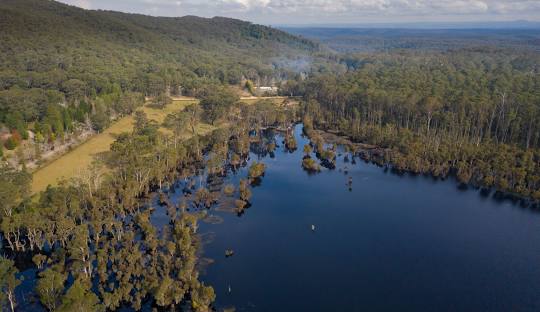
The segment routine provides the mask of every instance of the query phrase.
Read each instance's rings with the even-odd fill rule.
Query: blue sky
[[[89,9],[102,9],[161,16],[174,16],[195,15],[208,17],[217,16],[224,16],[238,18],[264,24],[276,25],[283,24],[349,24],[380,23],[435,22],[469,22],[521,20],[540,21],[540,0],[61,0],[59,1]]]

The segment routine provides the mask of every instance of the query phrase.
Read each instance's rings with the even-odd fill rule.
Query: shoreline
[[[451,167],[447,175],[441,176],[434,175],[431,171],[427,172],[416,172],[412,170],[400,169],[390,162],[386,162],[382,157],[393,149],[389,148],[384,148],[369,144],[360,142],[353,142],[349,136],[342,134],[338,131],[329,129],[327,130],[313,129],[316,133],[322,136],[326,143],[345,145],[345,144],[357,147],[353,154],[365,161],[372,163],[382,168],[388,168],[396,173],[403,174],[423,175],[438,179],[444,179],[453,178],[458,186],[462,186],[471,187],[490,194],[493,198],[500,199],[506,199],[523,204],[536,210],[540,210],[540,201],[536,201],[530,196],[524,196],[514,192],[502,191],[494,187],[486,187],[482,184],[471,181],[468,183],[463,183],[457,180],[456,173],[456,168]]]

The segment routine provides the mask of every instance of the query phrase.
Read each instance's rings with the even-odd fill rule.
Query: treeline
[[[540,51],[540,46],[538,29],[532,28],[514,28],[508,24],[508,28],[499,26],[492,28],[487,25],[483,28],[473,27],[469,29],[459,27],[452,29],[442,25],[432,25],[433,29],[423,28],[335,28],[284,28],[291,33],[322,42],[325,45],[336,51],[343,53],[367,52],[372,53],[394,53],[398,51],[419,52],[434,52],[484,48],[523,50]]]
[[[30,0],[8,0],[0,2],[0,114],[0,126],[4,125],[12,134],[12,140],[7,145],[10,149],[22,139],[27,139],[27,128],[37,132],[46,140],[58,138],[72,129],[72,121],[89,124],[96,130],[102,130],[112,118],[129,113],[142,104],[143,96],[176,95],[196,95],[209,84],[218,85],[239,84],[245,78],[265,84],[294,74],[281,60],[308,54],[318,49],[317,45],[275,29],[227,18],[208,19],[195,17],[163,18],[103,11],[89,11],[52,1]]]
[[[64,93],[56,90],[46,90],[35,88],[27,90],[17,87],[6,90],[0,91],[0,114],[2,123],[10,130],[11,135],[5,143],[6,149],[15,149],[22,140],[30,139],[28,130],[32,130],[34,134],[34,140],[35,144],[52,143],[58,139],[64,139],[66,135],[74,132],[79,124],[86,125],[96,131],[102,131],[111,123],[113,118],[117,118],[131,113],[144,104],[144,96],[140,93],[127,91],[123,92],[119,87],[115,86],[109,92],[93,97],[66,97]]]
[[[305,81],[288,84],[298,94],[304,95],[306,101],[305,112],[313,121],[315,128],[336,129],[350,136],[356,141],[374,144],[387,150],[379,157],[381,162],[391,164],[398,169],[444,177],[455,172],[461,182],[475,184],[540,200],[540,80],[537,54],[471,52],[460,51],[449,53],[442,53],[375,56],[368,56],[357,60],[356,69],[342,75],[316,75]]]
[[[196,266],[200,240],[197,234],[198,220],[206,215],[206,210],[220,200],[222,195],[235,198],[234,209],[241,214],[248,205],[251,196],[250,182],[260,178],[264,172],[264,165],[258,163],[253,165],[245,179],[238,186],[228,185],[225,189],[210,183],[216,177],[223,177],[236,168],[246,165],[252,139],[249,133],[268,126],[285,127],[297,119],[295,110],[286,107],[279,109],[265,101],[248,106],[235,101],[224,109],[215,101],[204,109],[194,105],[168,117],[164,125],[173,131],[168,134],[158,130],[159,126],[140,111],[136,113],[133,132],[121,134],[111,146],[111,151],[81,175],[56,187],[49,187],[34,200],[29,197],[30,175],[24,171],[18,171],[6,166],[0,167],[0,226],[7,257],[0,257],[0,288],[5,296],[0,297],[0,307],[12,310],[23,303],[16,300],[15,289],[20,283],[18,271],[25,262],[20,260],[31,258],[36,271],[34,293],[25,295],[27,301],[29,296],[51,311],[103,311],[129,307],[139,310],[145,305],[167,309],[184,308],[196,311],[210,311],[215,296],[213,290],[199,281]],[[219,120],[220,127],[207,136],[198,136],[195,130],[200,122],[208,120],[209,111],[218,108],[224,114]],[[160,193],[159,203],[166,206],[169,223],[159,229],[150,222],[155,193]],[[167,200],[167,192],[176,192],[182,190],[182,201],[176,206]],[[196,187],[198,177],[207,168],[207,184]],[[264,149],[271,145],[262,139],[259,143]],[[16,263],[10,257],[20,259]]]

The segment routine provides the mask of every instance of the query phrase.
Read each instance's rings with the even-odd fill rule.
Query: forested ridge
[[[136,107],[142,105],[143,96],[156,96],[161,94],[184,95],[196,95],[209,84],[239,85],[245,78],[268,85],[275,81],[286,78],[295,73],[284,66],[286,60],[304,56],[318,50],[318,46],[310,41],[293,36],[282,31],[233,19],[217,17],[209,19],[192,16],[176,18],[155,17],[106,11],[90,11],[52,1],[38,0],[5,0],[0,3],[0,113],[0,121],[12,134],[5,146],[12,150],[28,137],[27,129],[33,130],[40,143],[53,142],[72,132],[78,123],[86,123],[99,132],[108,125],[112,118],[132,113]]]

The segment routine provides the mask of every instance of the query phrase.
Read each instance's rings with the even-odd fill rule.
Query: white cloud
[[[87,9],[91,9],[91,0],[77,0],[72,2],[74,2],[74,5]]]
[[[206,16],[227,16],[247,19],[264,23],[287,23],[291,24],[312,23],[333,23],[370,21],[395,22],[417,20],[428,20],[437,21],[442,17],[448,21],[457,20],[467,21],[527,19],[540,20],[540,0],[114,0],[60,0],[63,2],[94,9],[99,8],[156,15],[179,16],[191,14]]]

